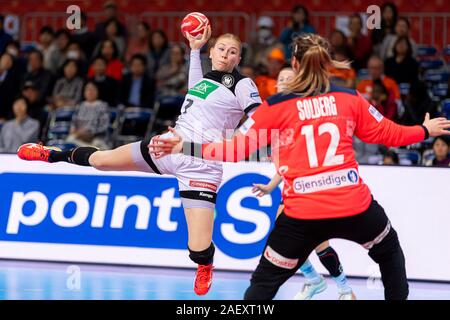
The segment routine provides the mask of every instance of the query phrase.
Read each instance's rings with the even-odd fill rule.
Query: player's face
[[[277,92],[280,92],[284,90],[285,89],[285,85],[286,83],[294,78],[295,74],[293,70],[285,69],[287,70],[283,70],[279,73],[277,81]]]
[[[240,55],[240,46],[238,42],[232,39],[224,38],[219,38],[215,45],[210,52],[210,57],[212,61],[212,66],[214,70],[225,72],[231,72],[239,63],[241,58]]]

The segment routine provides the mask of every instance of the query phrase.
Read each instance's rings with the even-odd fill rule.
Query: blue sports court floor
[[[214,282],[209,294],[203,297],[196,296],[192,289],[192,285],[195,271],[188,269],[173,269],[95,265],[12,261],[0,261],[0,299],[27,300],[45,299],[68,300],[72,299],[81,300],[151,300],[164,299],[168,300],[187,299],[216,299],[221,300],[242,299],[243,294],[249,283],[250,273],[216,271],[214,275]],[[443,299],[450,300],[450,284],[440,283],[410,282],[410,299]],[[360,279],[349,279],[358,299],[383,299],[383,291],[379,283]],[[291,299],[302,286],[303,280],[302,276],[298,275],[290,279],[280,290],[275,299]],[[332,280],[328,278],[328,289],[315,297],[319,300],[337,300],[337,290]]]

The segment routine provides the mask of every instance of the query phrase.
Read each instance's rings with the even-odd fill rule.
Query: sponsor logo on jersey
[[[252,92],[250,95],[251,99],[252,98],[260,97],[259,92]]]
[[[210,94],[216,90],[219,86],[211,82],[206,80],[202,80],[200,83],[196,84],[193,88],[189,89],[188,94],[190,94],[198,97],[202,99],[206,99]]]
[[[273,249],[269,246],[267,246],[265,251],[264,252],[264,256],[268,261],[277,266],[286,269],[293,269],[297,266],[299,259],[293,259],[285,257],[280,254]]]
[[[217,186],[214,184],[202,181],[189,180],[189,186],[191,187],[195,187],[208,189],[213,191],[216,192],[217,190]]]
[[[345,169],[336,171],[323,173],[311,176],[305,177],[300,177],[295,179],[293,183],[294,192],[298,193],[303,194],[316,192],[331,189],[355,185],[359,183],[359,177],[358,172],[354,169]]]
[[[381,121],[383,118],[383,116],[374,106],[370,105],[369,110],[370,114],[375,118],[377,122],[381,122]]]
[[[233,86],[235,81],[233,76],[231,75],[224,75],[221,80],[222,83],[225,87],[230,88]]]

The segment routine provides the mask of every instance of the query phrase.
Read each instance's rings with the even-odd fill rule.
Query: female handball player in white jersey
[[[212,242],[212,235],[214,219],[214,210],[217,190],[221,183],[222,175],[222,166],[220,162],[206,161],[189,156],[177,155],[157,159],[149,153],[148,146],[153,138],[125,145],[113,150],[100,151],[92,147],[79,147],[63,152],[36,144],[25,144],[19,148],[18,155],[21,159],[54,162],[62,161],[84,166],[91,166],[103,171],[140,171],[153,173],[174,175],[178,179],[180,195],[184,209],[188,228],[188,246],[190,259],[198,265],[194,286],[194,290],[199,296],[207,293],[212,283],[213,259],[215,248]],[[246,115],[250,116],[261,102],[256,86],[251,79],[241,75],[236,69],[240,61],[241,45],[239,38],[231,34],[224,34],[218,37],[210,52],[213,70],[205,75],[201,72],[200,49],[211,37],[211,30],[208,26],[199,40],[187,34],[191,49],[189,75],[189,89],[176,124],[177,131],[186,139],[200,143],[205,143],[221,140],[225,137],[230,137],[242,118]],[[160,137],[171,137],[172,133],[168,132]]]
[[[279,137],[276,148],[278,155],[272,158],[284,182],[283,193],[284,208],[271,231],[258,266],[252,275],[251,283],[245,294],[245,299],[273,299],[280,286],[294,274],[318,245],[329,239],[340,238],[359,243],[367,250],[370,257],[379,265],[386,299],[407,299],[409,293],[404,256],[396,233],[383,209],[373,197],[369,188],[360,176],[352,145],[353,135],[368,143],[384,144],[388,146],[402,146],[420,142],[429,137],[450,134],[450,120],[443,118],[430,119],[428,113],[422,126],[401,126],[385,118],[355,90],[335,86],[330,83],[330,67],[348,67],[347,63],[333,61],[330,55],[328,42],[318,35],[306,34],[293,40],[293,55],[291,63],[296,75],[286,86],[286,90],[265,100],[231,140],[200,145],[176,134],[178,130],[170,129],[176,136],[171,138],[156,138],[150,146],[151,152],[159,158],[167,154],[181,153],[212,160],[239,161]]]
[[[338,287],[339,296],[339,300],[355,300],[356,298],[348,282],[338,255],[334,249],[330,246],[329,241],[325,241],[314,249],[321,263],[327,270]],[[327,284],[325,280],[315,269],[308,258],[300,269],[306,280],[301,291],[293,298],[296,300],[310,300],[315,295],[322,292],[327,288]],[[259,197],[270,193],[282,182],[282,178],[277,172],[268,184],[254,184],[253,191]],[[279,93],[285,90],[285,84],[292,80],[295,76],[295,71],[291,68],[284,68],[279,73],[277,81],[277,92]],[[277,218],[283,210],[285,204],[281,203],[277,213]]]

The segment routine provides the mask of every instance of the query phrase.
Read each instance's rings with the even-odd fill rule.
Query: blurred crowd
[[[81,18],[82,29],[71,31],[63,28],[56,30],[49,26],[41,27],[37,43],[26,47],[3,30],[3,15],[0,19],[0,152],[14,153],[20,144],[37,141],[65,148],[76,145],[93,145],[103,150],[162,131],[176,120],[187,90],[188,64],[189,50],[185,43],[172,42],[163,30],[153,29],[147,22],[140,22],[132,35],[119,18],[118,7],[113,0],[104,3],[105,18],[91,30],[87,27],[89,17],[83,12]],[[433,117],[442,114],[449,117],[444,106],[450,96],[447,78],[429,78],[447,68],[445,57],[438,57],[444,63],[436,63],[436,53],[426,51],[411,37],[409,20],[401,15],[394,4],[386,3],[382,8],[381,29],[367,30],[362,16],[357,13],[350,16],[346,30],[334,29],[328,37],[334,59],[339,61],[350,60],[352,69],[330,69],[334,84],[358,90],[386,117],[398,123],[408,125],[421,124],[427,111]],[[292,9],[290,22],[279,34],[275,34],[273,17],[261,16],[257,21],[252,40],[243,44],[243,54],[239,71],[254,80],[263,99],[275,93],[278,74],[290,63],[292,39],[304,33],[315,33],[307,8],[298,4]],[[421,144],[398,149],[389,149],[376,145],[369,145],[355,138],[354,147],[359,163],[450,166],[449,139],[442,137]],[[213,37],[202,50],[203,72],[211,70],[208,51],[215,41]]]

